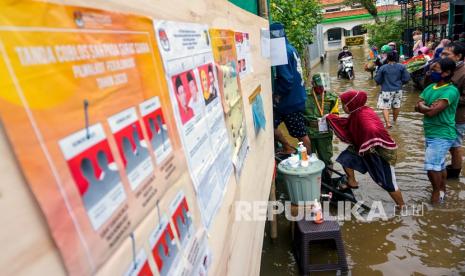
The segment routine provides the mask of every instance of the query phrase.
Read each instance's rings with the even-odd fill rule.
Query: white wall
[[[352,29],[356,26],[365,24],[374,23],[374,19],[368,18],[370,19],[362,20],[358,20],[342,22],[337,22],[325,24],[323,24],[323,28],[324,48],[328,51],[334,51],[339,50],[343,47],[344,41],[344,34],[343,30],[350,30],[352,34]],[[342,33],[340,42],[332,42],[328,41],[328,30],[332,29],[335,28],[342,28],[341,33]]]
[[[320,24],[318,24],[313,31],[314,39],[314,43],[310,44],[308,48],[310,58],[310,62],[312,67],[319,63],[320,59],[321,58],[319,57],[325,53],[324,41],[323,26]]]

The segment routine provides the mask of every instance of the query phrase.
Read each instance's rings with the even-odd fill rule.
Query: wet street
[[[389,131],[399,146],[396,169],[398,184],[408,205],[424,206],[423,215],[411,216],[396,216],[385,221],[361,222],[354,220],[343,222],[342,233],[351,275],[465,275],[465,173],[457,180],[448,181],[446,202],[439,206],[432,207],[429,203],[432,188],[423,169],[424,141],[422,126],[422,114],[416,113],[413,109],[420,93],[409,84],[405,89],[401,111],[398,123]],[[263,247],[261,275],[300,275],[291,250],[290,233],[290,224],[283,216],[278,218],[278,239],[272,242],[269,236],[269,225],[267,225]],[[336,78],[337,65],[337,52],[330,52],[324,64],[315,67],[312,72],[329,72],[331,77],[331,90],[339,94],[351,87],[366,91],[369,95],[368,106],[375,108],[379,89],[368,73],[363,70],[363,66],[366,61],[367,53],[362,49],[353,49],[355,68],[355,81],[340,80]],[[377,200],[381,200],[386,209],[393,205],[388,193],[372,182],[368,175],[357,175],[360,188],[354,191],[357,199],[370,203]],[[347,146],[335,139],[335,153],[333,160]],[[278,185],[278,198],[285,198],[284,189]],[[325,273],[319,275],[333,275],[336,273]]]

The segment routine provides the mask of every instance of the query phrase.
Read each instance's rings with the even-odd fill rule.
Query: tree
[[[374,18],[375,22],[379,24],[381,22],[379,17],[378,15],[378,11],[376,5],[376,0],[346,0],[345,3],[347,5],[361,4],[368,12],[373,18]]]
[[[367,24],[363,27],[367,30],[369,39],[368,40],[368,44],[377,46],[379,50],[383,45],[384,45],[390,42],[396,42],[397,46],[402,44],[402,32],[405,27],[405,23],[400,20],[397,20],[393,18],[389,18],[384,22],[377,23],[371,24]]]
[[[308,75],[310,71],[310,62],[308,56],[307,46],[313,42],[313,35],[312,31],[316,26],[316,25],[322,21],[322,8],[318,0],[270,0],[270,10],[272,21],[277,22],[281,22],[285,27],[287,37],[290,42],[304,59],[305,63],[304,71],[305,70],[304,78],[308,79]]]
[[[292,45],[296,48],[298,52],[302,55],[307,45],[312,43],[313,39],[312,29],[322,20],[322,8],[318,1],[314,0],[271,0],[270,7],[271,17],[274,22],[280,22],[284,25],[287,36]]]

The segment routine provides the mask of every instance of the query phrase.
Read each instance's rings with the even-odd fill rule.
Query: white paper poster
[[[210,266],[212,262],[212,257],[211,252],[208,246],[208,242],[206,228],[201,228],[203,229],[199,229],[193,238],[184,252],[184,259],[180,264],[180,268],[178,271],[178,275],[187,276],[204,276],[208,275],[208,271]]]
[[[220,73],[219,82],[226,122],[229,132],[229,138],[231,142],[233,156],[232,159],[235,169],[236,175],[236,180],[239,180],[243,164],[249,148],[245,120],[242,92],[240,88],[240,79],[237,72],[237,59],[235,35],[234,31],[223,29],[210,29],[214,59],[218,67]]]
[[[263,58],[269,59],[270,57],[270,34],[269,29],[263,28],[260,31],[261,39],[260,37],[261,43],[261,54]]]
[[[273,66],[283,65],[288,64],[288,63],[285,38],[283,37],[279,37],[281,38],[275,38],[271,39],[270,44],[271,64]]]
[[[168,132],[168,130],[161,106],[160,102],[159,97],[153,97],[140,104],[140,112],[148,134],[148,139],[154,152],[157,164],[160,164],[168,157],[172,150],[172,147]]]
[[[155,21],[155,30],[168,81],[171,99],[178,127],[199,201],[203,221],[205,226],[209,226],[221,203],[232,172],[231,149],[221,104],[216,70],[211,47],[211,43],[207,25],[166,21]]]
[[[253,72],[251,52],[250,43],[250,38],[249,33],[241,32],[236,32],[235,35],[236,48],[237,58],[237,72],[239,72],[240,78],[244,78],[247,75]]]
[[[154,169],[150,155],[147,142],[143,136],[141,127],[135,108],[130,108],[110,117],[108,121],[111,130],[117,143],[118,149],[124,163],[124,168],[127,174],[131,188],[134,192],[144,181],[149,181],[153,175]]]
[[[172,228],[168,221],[167,217],[164,215],[161,219],[160,223],[154,230],[151,234],[149,238],[149,242],[155,262],[157,268],[160,275],[163,276],[175,275],[174,272],[178,266],[179,262],[182,260],[182,256],[177,245],[175,236]]]
[[[149,276],[153,275],[148,262],[147,256],[144,249],[141,249],[135,258],[131,263],[129,267],[124,275],[127,276]]]
[[[73,134],[59,141],[60,147],[70,168],[74,172],[80,172],[72,174],[77,184],[80,183],[83,188],[81,194],[81,198],[94,230],[98,229],[110,219],[113,214],[126,200],[126,196],[117,167],[110,149],[108,142],[101,124],[96,124]],[[92,162],[93,159],[89,156],[95,156],[96,162]],[[79,163],[74,160],[81,160]]]
[[[194,227],[193,222],[192,215],[185,196],[181,190],[176,196],[172,202],[169,207],[171,216],[171,220],[174,226],[174,229],[179,239],[182,248],[186,247],[193,235],[194,231]]]

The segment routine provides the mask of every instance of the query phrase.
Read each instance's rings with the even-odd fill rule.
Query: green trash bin
[[[287,188],[291,202],[295,205],[304,204],[305,201],[314,201],[315,199],[320,200],[321,188],[321,173],[325,166],[324,162],[319,160],[312,162],[306,167],[299,166],[295,168],[292,167],[285,162],[281,162],[278,166],[278,170]]]

